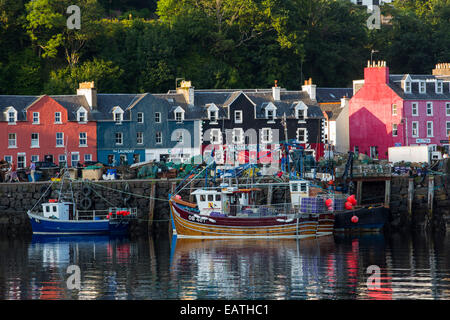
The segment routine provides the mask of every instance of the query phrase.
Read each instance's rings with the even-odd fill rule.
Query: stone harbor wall
[[[106,214],[109,207],[136,207],[138,211],[138,218],[131,226],[131,234],[137,236],[151,232],[155,233],[168,232],[170,216],[168,202],[168,196],[182,180],[176,179],[171,180],[151,179],[144,180],[121,180],[88,182],[78,181],[73,183],[73,192],[79,205],[77,209],[96,210],[97,214]],[[412,227],[421,228],[428,226],[445,230],[446,226],[450,226],[450,176],[434,176],[432,207],[431,212],[429,205],[429,179],[418,177],[413,180],[413,186],[412,201],[408,200],[411,195],[411,178],[402,176],[390,178],[390,195],[389,204],[391,211],[389,226],[395,229],[399,229]],[[26,211],[32,208],[39,199],[49,199],[56,198],[59,191],[55,182],[50,191],[46,191],[51,182],[37,182],[35,183],[0,183],[0,235],[9,235],[32,234]],[[361,204],[383,202],[383,195],[385,191],[384,183],[375,183],[365,182],[362,188]],[[283,203],[290,198],[285,188],[279,188],[275,186],[270,189],[263,187],[260,199],[262,203]],[[191,192],[196,188],[204,185],[204,180],[199,179],[194,184],[183,189],[180,194],[186,200],[194,201]],[[263,179],[259,183],[270,183],[272,179]],[[240,183],[249,182],[245,180]]]

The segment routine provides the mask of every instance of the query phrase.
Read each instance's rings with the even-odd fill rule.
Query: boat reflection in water
[[[171,273],[174,281],[179,282],[179,297],[187,299],[221,298],[234,299],[283,299],[296,297],[301,298],[307,298],[310,294],[317,297],[324,281],[321,269],[326,267],[327,258],[334,250],[334,240],[332,235],[313,239],[270,239],[266,240],[254,239],[203,240],[199,239],[175,239],[172,244]]]
[[[123,236],[99,235],[41,235],[33,234],[31,243],[28,248],[28,259],[31,263],[38,262],[38,269],[34,271],[40,282],[32,286],[31,299],[55,300],[66,299],[82,299],[113,298],[117,291],[116,272],[109,270],[98,269],[97,261],[100,265],[123,264],[128,263],[132,254],[133,248],[127,238]],[[75,278],[69,278],[76,273],[75,269],[80,270],[79,274],[80,278],[78,282]],[[105,296],[103,292],[109,292],[111,296]],[[106,286],[108,290],[98,291]]]

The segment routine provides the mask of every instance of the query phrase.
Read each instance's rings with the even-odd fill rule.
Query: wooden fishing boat
[[[234,186],[223,185],[219,188],[214,189],[197,189],[191,194],[195,196],[196,203],[185,201],[178,195],[170,197],[169,204],[174,228],[177,236],[191,238],[307,238],[333,234],[334,214],[324,211],[323,198],[309,198],[309,184],[307,180],[300,179],[289,181],[291,201],[287,203],[273,204],[266,205],[254,202],[253,193],[262,190],[258,188],[241,188]]]

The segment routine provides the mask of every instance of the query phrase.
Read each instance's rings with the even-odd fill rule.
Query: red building
[[[441,65],[437,65],[432,75],[390,74],[385,62],[381,61],[369,64],[364,70],[364,80],[354,81],[354,94],[349,103],[349,133],[351,150],[366,154],[373,158],[387,159],[389,147],[400,146],[427,145],[431,147],[442,146],[448,146],[448,137],[450,133],[450,92],[449,87],[450,69],[443,69]]]
[[[85,96],[44,96],[0,96],[0,109],[2,113],[0,120],[0,130],[2,138],[0,142],[0,158],[17,163],[18,168],[27,167],[33,161],[49,161],[57,164],[61,162],[68,161],[69,166],[76,166],[78,162],[96,161],[97,151],[96,122],[92,120],[91,110]],[[66,160],[66,148],[68,158]]]

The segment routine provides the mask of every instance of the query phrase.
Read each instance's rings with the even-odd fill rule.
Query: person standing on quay
[[[35,172],[36,166],[34,162],[31,162],[30,167],[30,174],[33,184],[35,181]]]

